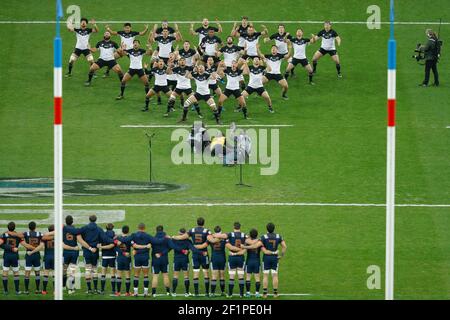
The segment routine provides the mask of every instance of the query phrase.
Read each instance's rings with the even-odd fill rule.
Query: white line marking
[[[323,24],[325,21],[317,20],[303,20],[293,21],[263,20],[252,20],[253,23],[280,24],[278,23],[289,24]],[[161,21],[141,20],[133,21],[125,20],[127,21],[115,20],[107,20],[105,21],[95,21],[99,24],[108,24],[123,23],[128,22],[136,24],[148,24],[161,23]],[[38,21],[18,20],[17,21],[9,20],[11,21],[3,20],[0,24],[54,24],[57,22],[52,20],[46,21]],[[400,25],[439,25],[439,22],[433,21],[426,22],[424,21],[397,21],[393,24]],[[366,25],[368,21],[333,21],[334,24]],[[169,21],[169,23],[186,24],[197,23],[201,23],[201,21]],[[223,21],[217,21],[220,23],[229,23],[229,24],[240,21],[228,20]],[[385,21],[380,23],[382,24],[387,25],[391,22]],[[450,22],[442,22],[442,25],[450,25]]]
[[[189,125],[122,125],[119,127],[124,128],[190,128],[193,126]],[[294,127],[294,125],[282,124],[276,124],[272,125],[268,124],[267,125],[263,124],[256,124],[252,125],[248,124],[250,125],[237,125],[237,127],[246,127],[250,128],[263,127],[272,127],[276,128],[285,127]],[[208,127],[213,127],[217,128],[222,127],[229,127],[229,125],[208,125]]]
[[[86,203],[65,203],[63,207],[194,207],[210,207],[243,206],[302,206],[325,207],[385,207],[387,204],[365,203],[312,203],[290,202],[283,203],[249,202],[245,203],[107,203],[96,203],[92,204]],[[53,204],[49,203],[26,203],[10,204],[0,203],[0,207],[53,207]],[[396,207],[419,207],[442,208],[449,208],[450,204],[396,204]]]

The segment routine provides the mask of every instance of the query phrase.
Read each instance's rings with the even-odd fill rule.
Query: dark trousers
[[[425,64],[425,79],[423,83],[424,84],[428,85],[430,78],[430,72],[432,69],[434,77],[434,81],[435,85],[439,85],[439,77],[437,67],[437,60],[427,60]]]

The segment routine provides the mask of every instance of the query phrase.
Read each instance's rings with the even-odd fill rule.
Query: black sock
[[[234,287],[234,278],[232,281],[230,278],[229,283],[229,296],[232,296]]]
[[[199,114],[200,115],[201,114],[199,105],[198,104],[194,104],[194,107],[198,115]]]
[[[40,291],[40,274],[38,271],[35,275],[35,281],[36,289],[34,290]]]
[[[126,85],[123,81],[121,84],[121,94],[119,95],[123,96],[124,95],[125,87],[126,89]]]
[[[215,294],[217,283],[218,282],[214,279],[212,280],[211,281],[211,293],[214,294]]]
[[[172,283],[172,292],[175,293],[178,285],[178,280],[177,278],[173,278]]]
[[[225,293],[225,280],[223,279],[220,280],[220,286],[222,294],[224,291]]]
[[[3,284],[4,292],[8,292],[8,276],[3,276],[2,280],[3,282]]]
[[[219,106],[218,109],[218,114],[220,115],[222,113],[223,107],[224,106]]]
[[[122,82],[122,80],[123,76],[124,76],[122,72],[120,72],[119,74],[118,72],[119,81]]]
[[[147,97],[146,96],[145,103],[145,108],[148,109],[150,99]]]
[[[97,276],[93,278],[94,290],[97,290],[98,288],[98,276]]]
[[[101,291],[104,291],[106,283],[106,277],[105,275],[101,275]]]
[[[19,292],[19,276],[14,276],[14,281],[15,291],[18,292]]]
[[[170,287],[165,287],[166,291],[166,293],[170,293]]]
[[[128,292],[130,292],[130,288],[131,282],[130,278],[126,278],[126,292],[130,293]]]
[[[63,287],[66,287],[67,279],[67,275],[65,275],[67,274],[63,275]]]
[[[116,278],[115,276],[111,276],[111,286],[112,292],[115,292],[116,290]]]
[[[188,112],[188,108],[186,107],[183,108],[183,113],[182,120],[186,120]]]
[[[107,69],[105,73],[105,74],[109,75],[109,73],[111,69],[110,67],[107,67]]]
[[[139,286],[139,279],[137,279],[135,278],[133,282],[134,286],[134,288],[138,288]]]
[[[145,85],[144,89],[146,94],[147,94],[149,90],[150,90],[149,85]]]
[[[194,287],[194,291],[197,296],[199,293],[199,287],[198,278],[194,278],[193,281]]]
[[[91,281],[93,280],[89,279],[86,279],[86,284],[89,292],[90,290],[91,292]]]
[[[246,291],[249,292],[250,292],[251,286],[251,281],[247,280],[245,283],[246,287]]]
[[[88,78],[88,82],[91,82],[92,80],[92,76],[93,78],[94,73],[92,70],[90,73],[89,71]]]
[[[313,73],[309,73],[309,81],[310,83],[313,82]]]
[[[157,98],[157,102],[160,103],[161,103],[161,96],[158,96]]]
[[[71,74],[72,73],[73,63],[74,62],[69,62],[68,69],[68,74]]]
[[[120,294],[122,283],[122,279],[121,277],[117,277],[116,280],[116,292],[119,292]]]
[[[278,289],[274,289],[276,288],[273,289],[274,295],[278,294]]]
[[[256,281],[255,284],[255,291],[258,292],[260,291],[260,281]]]
[[[218,111],[214,111],[214,116],[217,124],[218,122],[219,124],[220,116],[220,115]]]
[[[245,105],[243,108],[242,106],[242,111],[245,118],[247,118],[247,108]]]
[[[167,109],[167,113],[169,113],[172,108],[173,108],[175,104],[175,100],[171,99],[168,100]]]
[[[268,292],[268,288],[263,288],[263,294],[266,295],[267,295]]]
[[[188,278],[186,279],[184,279],[185,291],[185,293],[189,293],[190,281]]]
[[[148,288],[149,286],[149,281],[148,277],[144,277],[143,281],[144,283],[144,288]]]
[[[294,74],[294,69],[295,68],[291,69],[291,75],[292,77],[295,73]]]
[[[209,278],[206,278],[204,279],[205,291],[208,296],[209,292],[209,288],[210,284]]]
[[[239,284],[240,296],[243,296],[244,292],[244,290],[245,280],[243,279],[239,279]]]
[[[43,279],[43,291],[47,291],[48,280],[48,276],[45,276],[44,274]]]
[[[341,72],[341,65],[340,64],[336,64],[336,68],[339,75]]]
[[[153,288],[152,286],[152,295],[155,295],[156,293],[156,288]]]
[[[180,104],[183,108],[184,104],[185,100],[184,101],[184,97],[182,94],[180,97]]]
[[[317,68],[317,61],[313,61],[313,72],[316,72]]]
[[[29,285],[30,279],[27,277],[25,277],[24,282],[25,291],[29,291]]]

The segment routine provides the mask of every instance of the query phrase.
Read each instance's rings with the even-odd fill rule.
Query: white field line
[[[193,126],[189,125],[122,125],[119,127],[124,128],[190,128]],[[237,127],[257,128],[258,127],[266,128],[271,127],[277,128],[286,127],[294,127],[294,125],[284,124],[276,124],[272,125],[268,124],[267,125],[263,124],[256,124],[252,125],[248,124],[250,125],[237,125]],[[208,127],[218,128],[229,127],[229,125],[208,125]]]
[[[253,23],[280,24],[278,23],[289,24],[322,24],[325,22],[321,20],[299,20],[295,21],[261,20],[252,20]],[[103,21],[96,21],[97,23],[102,24],[108,24],[123,23],[127,22],[137,24],[158,24],[162,21],[146,20],[105,20]],[[50,20],[46,21],[44,20],[40,21],[20,20],[1,20],[0,24],[54,24],[57,22]],[[397,21],[393,24],[400,25],[439,25],[439,22],[435,21]],[[334,24],[365,25],[366,25],[368,21],[333,21]],[[169,21],[169,23],[186,24],[197,23],[201,23],[201,21]],[[217,21],[220,23],[227,23],[231,24],[240,21],[228,20],[223,21]],[[391,24],[387,20],[380,23],[384,25]],[[450,22],[442,22],[442,25],[450,25]]]
[[[315,203],[287,202],[286,203],[280,202],[246,202],[240,203],[224,202],[222,203],[102,203],[95,203],[91,204],[87,203],[65,203],[63,207],[216,207],[239,206],[237,207],[246,206],[266,206],[271,207],[282,206],[301,206],[324,207],[385,207],[387,204],[375,203]],[[0,203],[0,207],[53,207],[52,203],[4,203]],[[418,207],[441,208],[450,208],[450,204],[396,204],[395,207]]]

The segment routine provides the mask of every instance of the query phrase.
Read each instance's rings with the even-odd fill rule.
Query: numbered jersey
[[[17,252],[13,252],[12,249],[17,248],[22,240],[22,239],[16,236],[12,236],[7,233],[5,233],[1,235],[1,238],[5,244],[9,245],[9,249],[6,249],[5,247],[5,254],[11,254],[19,256]]]
[[[127,47],[124,49],[128,50],[133,48],[133,44],[135,37],[139,35],[139,32],[133,31],[127,32],[123,31],[119,31],[117,32],[121,39],[121,44],[123,44]]]
[[[44,256],[48,258],[49,257],[53,257],[54,255],[54,239],[51,239],[47,240],[42,240],[42,241],[44,244]]]
[[[245,244],[246,237],[245,233],[241,232],[232,232],[228,234],[228,237],[226,242],[232,245],[233,246],[240,248],[241,246]]]
[[[194,245],[199,245],[203,244],[207,241],[207,237],[211,234],[210,230],[207,229],[203,227],[196,227],[194,228],[193,228],[188,231],[188,235],[190,236],[192,241]],[[207,251],[207,248],[206,248],[199,250],[202,251]],[[205,94],[209,94],[209,90],[208,88],[208,93]]]
[[[211,245],[211,252],[213,256],[225,256],[225,248],[226,240],[224,239],[222,239],[218,242],[209,244]]]
[[[311,39],[293,37],[289,36],[288,38],[291,42],[293,46],[294,52],[293,58],[298,59],[306,59],[306,47],[309,43]]]
[[[82,50],[90,49],[89,48],[89,42],[90,34],[91,34],[93,30],[91,28],[79,29],[77,27],[74,31],[76,35],[76,44],[75,48]]]
[[[334,50],[336,50],[335,44],[335,40],[338,35],[336,31],[334,30],[327,31],[325,30],[321,30],[317,35],[317,36],[322,38],[322,42],[321,47],[322,48],[329,51]]]
[[[78,236],[81,232],[81,229],[70,226],[65,225],[63,228],[63,243],[69,246],[74,247],[78,245],[77,238],[77,234]]]
[[[281,236],[281,235],[273,233],[267,233],[261,237],[261,241],[263,245],[267,250],[272,251],[277,251],[279,246],[283,240],[283,239]]]

